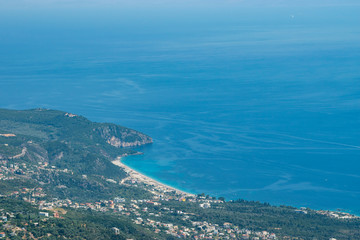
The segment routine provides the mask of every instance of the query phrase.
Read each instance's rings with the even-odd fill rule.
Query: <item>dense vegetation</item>
[[[97,201],[101,199],[111,199],[118,196],[128,199],[151,198],[152,195],[149,192],[142,189],[128,186],[120,186],[120,185],[105,181],[103,177],[95,175],[87,177],[86,179],[78,175],[72,175],[64,173],[50,172],[43,171],[45,173],[38,175],[36,180],[48,183],[44,186],[49,194],[49,197],[56,197],[62,199],[69,198],[81,202],[86,202]],[[67,187],[60,187],[65,186]]]
[[[11,192],[18,191],[19,189],[26,188],[32,188],[36,186],[36,183],[33,182],[28,180],[22,179],[15,179],[11,180],[5,181],[0,181],[0,195],[5,194],[7,194]]]
[[[271,230],[279,235],[298,236],[307,239],[330,239],[331,237],[339,239],[360,239],[360,220],[340,220],[317,214],[311,211],[306,214],[295,212],[296,208],[285,206],[276,207],[265,203],[241,200],[215,204],[211,208],[205,209],[201,208],[195,203],[183,203],[181,204],[177,201],[170,201],[165,203],[160,207],[154,205],[154,211],[160,211],[165,207],[175,210],[172,217],[166,216],[166,221],[177,222],[180,224],[186,224],[181,219],[176,212],[178,211],[191,212],[195,214],[192,218],[195,221],[202,221],[213,222],[221,225],[225,222],[229,222],[242,228],[248,228],[257,231],[267,231]]]
[[[42,217],[39,216],[39,210],[26,202],[7,198],[0,198],[0,208],[5,216],[7,215],[10,223],[26,230],[24,231],[18,231],[16,236],[11,237],[11,239],[21,239],[25,236],[28,240],[32,236],[36,238],[47,239],[122,239],[165,239],[164,236],[154,234],[145,229],[134,224],[126,218],[117,216],[117,217],[104,213],[99,213],[90,211],[67,209],[62,209],[67,213],[61,218],[51,218],[44,221]],[[3,231],[9,235],[10,233],[6,228],[5,224],[0,224],[0,232]],[[120,232],[116,235],[112,229],[114,227],[118,228]],[[9,217],[14,214],[13,218]]]

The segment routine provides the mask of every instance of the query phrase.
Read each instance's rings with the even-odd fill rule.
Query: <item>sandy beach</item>
[[[145,175],[138,172],[133,169],[122,163],[121,159],[123,158],[119,157],[113,161],[111,162],[115,165],[120,167],[124,169],[126,171],[125,172],[130,176],[122,180],[122,183],[127,180],[132,179],[145,184],[153,187],[160,192],[171,192],[175,191],[176,193],[177,194],[187,196],[191,196],[191,197],[195,196],[195,195],[175,188],[162,183],[151,178]]]

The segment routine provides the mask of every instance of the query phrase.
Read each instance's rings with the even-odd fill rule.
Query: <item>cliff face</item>
[[[115,147],[133,147],[140,146],[146,144],[152,143],[153,141],[150,137],[137,131],[119,126],[112,124],[101,124],[103,125],[99,127],[98,126],[97,131],[104,140],[109,144]]]
[[[114,136],[111,137],[111,138],[107,140],[107,144],[108,143],[113,146],[118,147],[131,147],[140,146],[145,144],[152,143],[152,140],[143,139],[139,141],[139,140],[134,141],[132,142],[128,142],[122,141]]]

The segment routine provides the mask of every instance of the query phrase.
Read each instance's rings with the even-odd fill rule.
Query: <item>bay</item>
[[[15,11],[13,15],[3,13],[0,18],[0,107],[22,109],[41,107],[63,110],[83,115],[94,121],[113,122],[139,130],[153,137],[154,144],[138,149],[145,154],[124,158],[125,164],[164,183],[194,193],[204,193],[228,199],[242,199],[320,209],[339,209],[360,214],[360,137],[360,31],[357,5],[255,8],[238,6],[216,8],[184,8],[177,11],[172,8],[141,10],[137,8],[97,9],[82,11],[75,9]]]

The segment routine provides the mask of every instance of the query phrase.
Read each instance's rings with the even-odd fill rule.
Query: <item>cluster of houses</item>
[[[192,226],[190,227],[175,225],[171,223],[163,223],[155,220],[138,218],[134,222],[137,224],[141,224],[150,228],[156,233],[163,231],[168,234],[169,234],[178,238],[189,239],[251,239],[255,240],[266,239],[277,239],[276,234],[265,231],[258,232],[247,229],[241,229],[229,223],[225,223],[221,225],[209,223],[205,221],[201,222],[192,222]]]
[[[25,163],[9,163],[9,161],[7,160],[0,160],[0,180],[11,180],[15,179],[14,174],[24,175],[28,170],[27,169],[27,164]]]
[[[309,211],[314,212],[318,214],[327,216],[332,218],[343,219],[359,219],[360,217],[349,213],[337,211],[323,210],[312,210],[305,207],[301,207],[300,209],[296,209],[295,212],[306,214],[308,214]]]
[[[0,209],[0,239],[3,238],[11,237],[16,236],[18,232],[22,231],[26,231],[25,228],[22,228],[18,226],[11,224],[12,219],[16,218],[15,213],[6,211],[4,209]]]
[[[215,224],[208,222],[200,222],[192,221],[190,217],[196,214],[177,211],[168,207],[163,207],[163,201],[177,201],[182,202],[186,201],[197,202],[201,207],[210,208],[212,203],[218,203],[219,200],[202,198],[196,197],[192,198],[181,196],[160,196],[166,200],[148,199],[129,200],[121,197],[117,197],[111,200],[106,200],[90,203],[78,203],[68,199],[53,199],[50,201],[43,200],[43,188],[34,188],[32,189],[22,189],[19,193],[19,197],[24,196],[23,199],[39,207],[39,215],[43,218],[51,218],[49,217],[62,218],[62,213],[57,210],[62,208],[87,209],[92,209],[90,210],[105,212],[127,216],[132,219],[135,224],[141,225],[157,233],[161,232],[175,236],[179,238],[202,239],[227,239],[239,239],[240,237],[243,239],[276,239],[275,234],[262,232],[256,232],[245,229],[241,229],[229,223],[225,223],[222,225]],[[177,225],[173,223],[159,221],[159,218],[167,214],[173,215],[174,211],[183,221],[187,221],[192,227],[186,227],[182,225]],[[153,206],[156,206],[161,210],[157,211],[153,211]],[[117,232],[116,225],[110,230]]]
[[[334,211],[324,210],[318,210],[317,213],[323,215],[333,218],[342,219],[359,219],[360,217],[355,215],[350,214],[350,213]]]
[[[95,202],[79,203],[73,201],[69,199],[57,199],[45,200],[47,195],[42,188],[24,188],[8,193],[7,196],[17,197],[39,207],[41,217],[46,218],[54,217],[61,218],[67,211],[62,212],[58,210],[64,208],[85,209],[127,216],[136,224],[141,225],[157,233],[165,233],[179,238],[190,239],[247,239],[262,240],[277,239],[276,234],[265,231],[252,231],[248,229],[241,228],[230,223],[217,224],[205,221],[200,222],[193,220],[194,213],[176,210],[165,206],[167,201],[189,202],[197,204],[201,208],[208,209],[224,202],[222,200],[185,193],[164,185],[158,183],[138,173],[129,171],[130,176],[119,183],[112,179],[106,179],[106,181],[115,184],[138,186],[148,190],[153,194],[153,199],[127,199],[119,197],[109,200],[103,200]],[[16,174],[24,175],[31,175],[40,169],[50,171],[58,171],[70,173],[72,171],[65,169],[58,169],[53,166],[49,166],[47,162],[40,162],[36,165],[27,166],[27,163],[20,163],[8,162],[8,160],[0,160],[0,180],[10,180],[15,178]],[[353,218],[353,215],[328,211],[318,211],[318,213],[332,217],[341,218]],[[165,215],[173,216],[175,213],[184,224],[176,224],[162,220]],[[117,234],[120,230],[115,226],[110,230]],[[299,209],[303,213],[307,213],[307,209]],[[0,222],[7,220],[0,217]],[[82,178],[88,178],[84,174]],[[2,232],[0,232],[0,238],[2,238]]]
[[[35,173],[41,170],[52,171],[64,172],[68,173],[72,173],[72,171],[67,169],[58,169],[57,170],[55,166],[49,166],[48,162],[44,161],[45,162],[38,162],[36,166],[36,164],[28,164],[24,162],[15,162],[11,160],[7,159],[4,159],[0,160],[0,180],[10,180],[14,179],[16,175],[23,175],[30,176]]]

